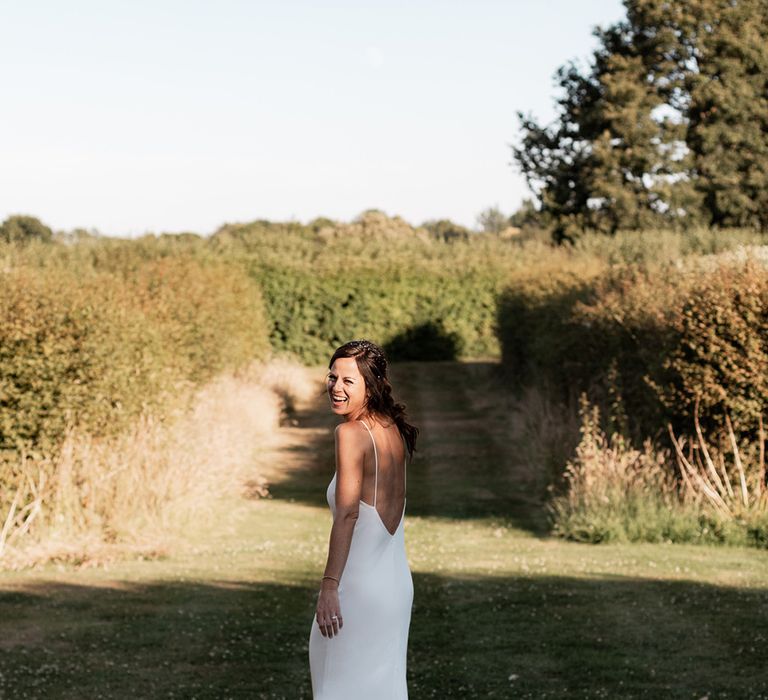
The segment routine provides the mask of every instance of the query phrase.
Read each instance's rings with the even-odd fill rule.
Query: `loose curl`
[[[359,370],[364,379],[368,395],[366,406],[369,412],[382,414],[388,416],[396,423],[401,434],[405,440],[410,457],[412,458],[419,429],[407,422],[405,413],[406,405],[402,403],[396,403],[392,395],[392,387],[387,377],[388,362],[381,347],[369,340],[351,340],[335,350],[327,366],[331,367],[337,358],[343,358],[354,357]]]

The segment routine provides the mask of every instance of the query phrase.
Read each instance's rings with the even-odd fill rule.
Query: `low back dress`
[[[378,455],[372,431],[361,419],[373,442],[375,466],[374,501],[372,505],[360,500],[359,514],[354,528],[348,557],[339,582],[338,591],[343,625],[333,637],[323,636],[314,617],[309,640],[309,657],[313,700],[407,700],[406,666],[408,638],[413,598],[413,582],[405,550],[404,533],[405,500],[400,521],[394,533],[388,531],[376,508],[376,498],[378,479]],[[335,473],[325,493],[332,515],[336,515],[335,493],[336,477]],[[406,459],[403,465],[405,481]]]

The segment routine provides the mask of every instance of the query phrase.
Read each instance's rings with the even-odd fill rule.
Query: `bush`
[[[37,241],[45,243],[49,243],[53,237],[52,230],[38,219],[31,216],[15,215],[7,218],[0,226],[0,240],[9,243],[16,243],[25,244],[31,241]]]
[[[403,348],[403,339],[419,333],[419,328],[431,325],[438,327],[446,338],[453,338],[451,356],[491,356],[499,354],[494,324],[498,280],[489,274],[470,272],[462,274],[431,272],[406,269],[394,270],[390,267],[357,269],[350,267],[322,274],[301,268],[261,266],[255,264],[252,275],[261,281],[271,323],[270,339],[274,352],[291,354],[310,364],[324,363],[338,345],[356,337],[372,337],[382,345],[396,345],[401,356],[409,354]],[[441,356],[421,354],[421,359],[444,359],[444,344],[431,344]]]
[[[549,380],[567,401],[583,390],[604,409],[609,426],[640,442],[646,434],[658,438],[669,421],[678,430],[690,423],[696,397],[700,397],[703,426],[713,432],[728,411],[740,431],[751,431],[768,400],[768,275],[756,261],[724,261],[705,270],[674,265],[615,266],[590,277],[559,272],[545,278],[518,281],[500,296],[499,319],[503,361],[521,375],[530,377],[532,371]]]
[[[574,459],[568,462],[565,471],[566,493],[555,495],[547,506],[552,519],[553,533],[571,540],[595,543],[604,542],[681,542],[765,546],[768,541],[768,497],[757,487],[763,474],[757,469],[749,469],[747,482],[751,485],[751,507],[725,511],[705,497],[698,486],[680,487],[674,472],[669,450],[656,450],[650,440],[644,441],[643,451],[636,450],[621,436],[615,433],[608,439],[599,426],[599,410],[582,396],[580,415],[582,419],[581,438]],[[696,473],[692,467],[687,481],[698,485]],[[740,498],[738,494],[731,502],[737,506]],[[732,488],[738,493],[738,484]]]
[[[177,372],[197,384],[203,383],[225,369],[238,369],[253,360],[265,358],[269,350],[266,316],[259,285],[236,264],[219,261],[202,261],[180,254],[146,262],[137,268],[123,272],[126,291],[132,303],[149,322],[160,329],[165,340],[175,350],[169,366],[174,366]]]
[[[68,424],[90,430],[94,436],[117,432],[146,407],[158,412],[180,383],[199,385],[223,369],[236,369],[267,354],[268,344],[264,311],[258,286],[238,267],[219,263],[206,265],[184,256],[141,262],[119,274],[103,271],[76,272],[60,267],[11,269],[0,277],[0,297],[3,301],[0,320],[0,447],[5,450],[29,449],[50,451],[60,442]]]
[[[0,296],[3,300],[0,328],[0,445],[3,450],[31,449],[46,452],[60,443],[68,423],[86,425],[96,434],[116,429],[164,390],[171,390],[174,377],[166,371],[174,349],[165,342],[160,327],[147,323],[142,313],[129,305],[120,282],[110,275],[92,275],[84,278],[62,271],[50,271],[42,276],[37,270],[17,269],[0,276]]]

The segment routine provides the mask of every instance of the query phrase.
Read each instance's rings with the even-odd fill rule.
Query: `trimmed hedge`
[[[59,442],[68,423],[87,424],[97,435],[108,428],[124,424],[123,418],[137,413],[143,401],[151,401],[155,393],[170,386],[171,375],[162,372],[171,354],[171,347],[165,344],[160,328],[147,323],[141,312],[126,305],[124,291],[112,276],[94,275],[84,279],[67,272],[50,270],[43,276],[37,270],[21,269],[0,275],[0,295],[3,301],[0,323],[0,445],[5,451],[23,447],[47,452]]]
[[[740,433],[754,435],[758,418],[768,402],[768,274],[763,266],[749,260],[744,266],[724,262],[705,271],[699,268],[681,269],[673,265],[648,267],[632,266],[615,267],[592,279],[562,274],[544,281],[533,279],[517,283],[500,295],[499,318],[503,361],[522,377],[535,372],[550,381],[563,396],[571,399],[583,390],[595,401],[610,408],[610,427],[638,439],[663,433],[668,420],[680,432],[689,432],[697,395],[704,430],[714,435],[722,429],[727,411]]]
[[[86,427],[94,436],[117,432],[146,407],[162,413],[166,398],[183,384],[199,384],[223,368],[236,368],[268,352],[265,316],[259,288],[239,267],[217,263],[205,264],[188,256],[140,262],[119,274],[102,271],[69,269],[52,265],[42,270],[22,266],[0,274],[0,449],[15,451],[24,448],[46,453],[56,449],[68,423]]]
[[[368,337],[390,350],[390,359],[404,359],[419,349],[405,341],[414,331],[429,324],[454,345],[456,357],[497,357],[500,349],[495,326],[497,295],[502,275],[479,271],[459,272],[350,266],[322,274],[296,267],[272,267],[255,264],[252,275],[261,282],[271,324],[270,338],[273,349],[278,353],[289,352],[309,364],[321,364],[327,361],[336,347],[353,338]]]

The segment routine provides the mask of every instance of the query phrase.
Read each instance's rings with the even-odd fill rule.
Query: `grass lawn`
[[[422,433],[409,475],[405,538],[416,588],[409,641],[408,677],[410,698],[739,698],[754,700],[768,697],[768,552],[751,549],[671,545],[583,545],[549,538],[542,511],[519,477],[517,436],[509,432],[510,401],[498,388],[497,367],[491,363],[402,364],[393,369],[393,384]],[[334,469],[332,428],[336,420],[322,399],[299,409],[294,426],[283,428],[276,448],[259,459],[271,484],[271,498],[219,504],[219,517],[203,523],[187,544],[168,558],[145,561],[117,561],[95,569],[52,564],[34,571],[0,573],[0,700],[31,698],[208,698],[311,698],[308,662],[308,639],[327,549],[331,515],[323,496]]]

